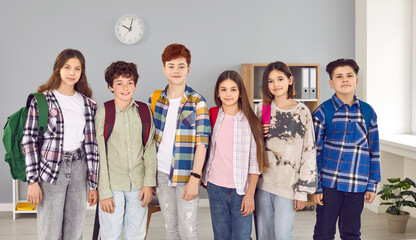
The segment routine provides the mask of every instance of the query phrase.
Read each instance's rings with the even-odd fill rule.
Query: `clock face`
[[[145,27],[143,21],[138,17],[134,15],[128,15],[121,17],[116,23],[115,29],[115,33],[117,37],[122,43],[127,44],[132,44],[136,43],[141,40],[144,35],[145,29]]]

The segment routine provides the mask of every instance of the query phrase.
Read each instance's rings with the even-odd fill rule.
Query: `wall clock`
[[[145,31],[145,27],[144,23],[138,16],[129,14],[131,15],[127,15],[123,16],[117,20],[115,28],[115,34],[116,36],[122,43],[127,44],[134,44],[138,42],[143,38]]]

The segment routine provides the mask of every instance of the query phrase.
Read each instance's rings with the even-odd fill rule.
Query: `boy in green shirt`
[[[138,111],[148,111],[151,117],[150,109],[144,104],[139,105],[132,99],[138,79],[136,64],[119,61],[111,64],[105,71],[105,77],[109,90],[114,93],[115,121],[111,132],[111,136],[105,139],[109,134],[106,128],[106,108],[102,107],[98,110],[95,118],[97,138],[100,159],[99,178],[98,188],[100,197],[100,206],[99,219],[101,227],[101,236],[104,240],[108,238],[120,239],[124,221],[124,239],[144,239],[146,234],[147,212],[147,205],[152,199],[152,187],[156,186],[156,153],[154,137],[154,125],[150,116],[150,130],[146,144],[142,138],[143,122]],[[146,110],[139,109],[144,106]]]

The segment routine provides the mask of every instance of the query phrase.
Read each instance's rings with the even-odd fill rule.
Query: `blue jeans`
[[[208,182],[207,186],[213,230],[215,240],[242,240],[251,239],[252,223],[252,215],[244,217],[241,213],[241,205],[244,195],[238,195],[235,189],[232,189],[218,186],[209,182]]]
[[[294,232],[293,227],[293,223],[295,215],[294,204],[294,200],[282,197],[259,189],[258,188],[255,196],[256,210],[256,215],[257,235],[258,239],[277,240],[286,240],[293,239]]]
[[[147,214],[148,210],[147,206],[143,208],[141,207],[142,201],[139,200],[141,189],[140,190],[125,192],[112,190],[114,202],[115,202],[114,213],[112,214],[105,212],[100,208],[99,211],[99,220],[101,227],[101,239],[105,240],[114,239],[121,239],[121,235],[123,226],[124,224],[124,238],[129,240],[134,239],[140,240],[144,239],[146,234]]]
[[[323,206],[317,205],[316,216],[316,222],[313,239],[316,240],[333,240],[336,232],[336,223],[338,218],[338,223],[341,239],[346,240],[360,240],[361,215],[364,204],[364,197],[365,193],[356,193],[342,192],[332,188],[323,187]]]

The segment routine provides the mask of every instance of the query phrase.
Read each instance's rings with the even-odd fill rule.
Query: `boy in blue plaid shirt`
[[[329,84],[336,92],[329,101],[329,107],[334,107],[330,111],[326,110],[325,103],[320,105],[313,113],[313,118],[316,138],[318,175],[319,179],[317,193],[312,196],[317,204],[316,222],[313,239],[334,239],[337,218],[341,239],[360,239],[361,215],[364,203],[372,203],[376,195],[376,188],[380,178],[380,166],[379,139],[376,112],[367,104],[358,100],[354,93],[358,83],[357,75],[359,70],[357,63],[351,59],[339,59],[328,64],[326,70],[330,77]],[[370,116],[367,124],[365,119],[366,115]],[[333,116],[328,116],[328,112],[333,112]]]

